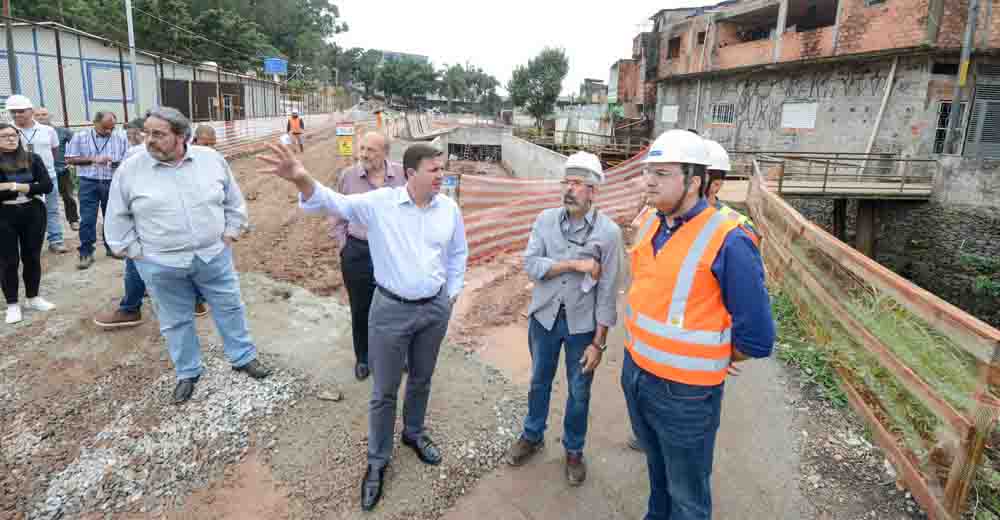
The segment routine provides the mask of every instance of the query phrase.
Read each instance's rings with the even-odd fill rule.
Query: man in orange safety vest
[[[648,209],[640,216],[638,233],[629,249],[632,279],[625,310],[626,350],[621,379],[633,430],[645,452],[651,489],[646,520],[710,520],[712,505],[710,482],[716,433],[720,424],[724,381],[728,373],[736,373],[733,363],[771,355],[775,333],[761,258],[754,240],[736,219],[729,218],[707,204],[704,195],[706,168],[711,162],[703,138],[684,130],[669,130],[656,139],[643,162]]]

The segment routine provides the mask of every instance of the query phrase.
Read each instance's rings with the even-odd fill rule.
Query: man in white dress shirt
[[[405,358],[409,360],[409,373],[403,410],[402,442],[413,449],[423,463],[434,465],[441,463],[441,454],[423,428],[432,377],[441,343],[446,333],[453,303],[463,286],[468,250],[460,209],[453,200],[439,193],[443,176],[442,152],[431,146],[418,142],[404,152],[403,164],[408,184],[351,195],[343,195],[317,183],[287,146],[272,145],[275,156],[261,156],[260,160],[272,166],[260,170],[293,182],[300,192],[300,205],[307,213],[331,215],[367,227],[377,289],[371,305],[369,319],[369,361],[374,385],[369,410],[368,466],[361,488],[362,510],[373,510],[381,497],[384,474],[392,453],[397,397]]]

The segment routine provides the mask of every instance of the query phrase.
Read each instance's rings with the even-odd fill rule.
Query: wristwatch
[[[606,351],[607,347],[607,343],[606,342],[602,345],[597,345],[592,343],[592,345],[596,347],[599,351],[603,353]]]

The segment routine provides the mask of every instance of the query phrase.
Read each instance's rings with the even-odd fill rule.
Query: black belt
[[[441,293],[441,288],[435,295],[425,298],[412,300],[401,297],[379,285],[376,287],[382,294],[389,298],[402,303],[411,304],[426,304],[432,302]]]

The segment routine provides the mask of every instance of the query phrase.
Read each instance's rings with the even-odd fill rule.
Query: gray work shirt
[[[583,220],[574,226],[564,208],[551,208],[543,211],[535,220],[525,254],[525,270],[534,283],[529,314],[548,330],[552,330],[561,305],[565,310],[569,334],[580,334],[594,331],[598,324],[611,328],[617,321],[617,296],[622,240],[620,228],[609,217],[595,210],[588,212]],[[585,274],[572,271],[545,280],[546,273],[559,261],[591,258],[599,261],[602,269],[600,277],[595,287],[586,292],[581,289]]]
[[[207,263],[224,250],[223,236],[238,238],[248,218],[246,205],[242,194],[224,157],[213,149],[196,145],[188,146],[185,156],[178,166],[158,161],[143,149],[125,161],[114,175],[110,188],[105,231],[108,245],[116,253],[125,252],[131,259],[140,257],[163,266],[188,268],[196,256]]]

